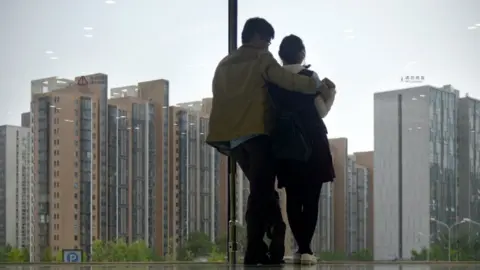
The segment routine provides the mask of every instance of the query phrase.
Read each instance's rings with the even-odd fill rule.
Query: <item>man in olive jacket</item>
[[[321,82],[309,77],[295,74],[283,69],[268,50],[271,41],[274,37],[274,28],[263,18],[250,18],[245,24],[242,33],[242,46],[220,61],[216,69],[212,84],[213,92],[213,100],[207,142],[224,154],[229,155],[236,160],[247,177],[250,183],[250,193],[247,208],[247,245],[244,260],[244,264],[265,264],[264,244],[263,240],[268,222],[266,213],[270,201],[275,199],[275,179],[276,175],[272,150],[269,134],[273,124],[273,114],[268,93],[267,82],[275,84],[284,89],[312,94],[329,89]]]

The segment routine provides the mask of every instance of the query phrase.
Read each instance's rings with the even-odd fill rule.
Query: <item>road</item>
[[[302,266],[286,265],[282,267],[250,267],[246,268],[242,266],[236,266],[234,267],[222,264],[198,263],[200,264],[100,264],[90,265],[86,264],[76,265],[69,264],[53,265],[5,265],[0,264],[0,269],[25,270],[97,270],[110,269],[114,270],[118,269],[141,270],[212,270],[216,269],[220,270],[267,269],[283,269],[287,270],[291,269],[320,270],[338,270],[342,269],[355,270],[445,270],[455,270],[466,269],[471,270],[480,269],[480,265],[476,265],[471,263],[467,264],[396,264],[392,263],[378,264],[330,264],[323,264],[307,267]]]

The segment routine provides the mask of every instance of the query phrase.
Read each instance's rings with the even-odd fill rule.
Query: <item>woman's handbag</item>
[[[281,159],[296,160],[305,162],[309,160],[312,152],[312,148],[311,144],[307,139],[305,129],[298,114],[294,112],[278,112],[275,119],[275,124],[271,134],[274,154],[277,159]]]

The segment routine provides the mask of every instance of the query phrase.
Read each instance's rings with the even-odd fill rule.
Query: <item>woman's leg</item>
[[[292,166],[296,162],[288,161],[281,161],[277,163],[277,177],[278,181],[284,185],[286,196],[286,209],[288,222],[294,238],[298,246],[299,240],[301,243],[302,222],[301,224],[302,210],[302,198],[303,194],[300,183],[296,180],[295,170],[294,170],[296,166]]]
[[[287,203],[287,213],[289,225],[298,246],[301,241],[302,224],[301,222],[302,212],[302,206],[301,197],[302,195],[297,188],[293,186],[288,186],[290,187],[286,187]]]
[[[313,254],[311,247],[311,242],[315,232],[317,224],[319,207],[319,200],[322,184],[320,183],[315,183],[304,187],[303,191],[302,202],[302,210],[300,219],[302,224],[302,230],[301,243],[299,243],[299,252],[302,254]]]

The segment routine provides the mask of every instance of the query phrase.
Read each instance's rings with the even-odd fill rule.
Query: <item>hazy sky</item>
[[[77,75],[101,72],[109,74],[109,87],[135,84],[140,81],[163,78],[171,81],[171,104],[195,100],[211,95],[211,79],[216,64],[227,52],[227,0],[117,0],[115,4],[108,4],[103,0],[1,0],[0,17],[0,101],[0,124],[20,124],[20,112],[29,111],[30,80],[53,76],[72,78]],[[462,92],[480,98],[480,0],[239,0],[239,34],[246,19],[255,16],[265,17],[276,29],[276,37],[270,49],[277,56],[278,45],[283,36],[294,33],[303,38],[307,48],[307,61],[321,77],[327,76],[336,82],[338,89],[337,100],[327,121],[331,137],[349,137],[349,151],[370,150],[373,145],[373,92],[411,86],[400,81],[401,76],[410,75],[426,76],[425,83],[438,86],[451,84]],[[479,28],[469,30],[476,23]],[[87,32],[83,27],[93,27]],[[90,39],[85,34],[94,35]],[[54,54],[46,54],[50,49]],[[53,55],[58,60],[50,60]]]

